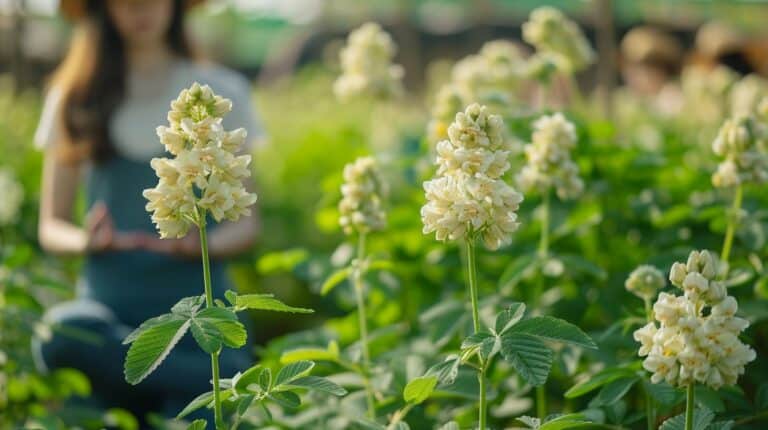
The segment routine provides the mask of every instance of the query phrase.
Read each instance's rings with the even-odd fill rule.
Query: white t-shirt
[[[110,134],[116,150],[121,156],[137,161],[147,161],[154,157],[163,155],[164,150],[155,131],[157,126],[167,125],[167,114],[170,108],[170,102],[176,98],[181,90],[190,86],[195,82],[208,85],[218,94],[231,100],[233,104],[233,110],[224,117],[223,124],[226,131],[244,127],[248,134],[247,142],[261,141],[265,137],[265,133],[251,99],[251,88],[248,81],[242,75],[221,66],[197,63],[186,60],[175,60],[169,67],[168,72],[149,79],[129,74],[127,78],[125,99],[113,114],[110,123]],[[46,96],[39,124],[34,136],[35,144],[42,149],[58,143],[64,135],[63,125],[61,119],[62,93],[58,88],[52,87]]]

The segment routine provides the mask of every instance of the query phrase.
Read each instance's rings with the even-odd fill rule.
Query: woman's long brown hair
[[[127,66],[124,43],[110,17],[104,0],[89,0],[87,4],[88,16],[78,24],[66,57],[54,73],[51,83],[62,95],[61,123],[65,132],[65,142],[60,153],[64,160],[74,162],[90,159],[98,163],[108,160],[116,154],[110,133],[110,119],[125,97]],[[174,0],[174,8],[166,39],[169,47],[175,55],[184,58],[191,57],[191,50],[184,33],[183,18],[183,0]]]

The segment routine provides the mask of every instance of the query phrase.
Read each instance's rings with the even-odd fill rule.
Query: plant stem
[[[206,212],[203,211],[200,218],[199,227],[203,267],[206,308],[210,308],[214,306],[210,268],[210,260],[207,240],[206,221]],[[211,360],[212,380],[213,384],[214,404],[215,428],[222,429],[225,427],[222,413],[221,398],[219,390],[219,352],[210,353]]]
[[[362,266],[365,256],[365,234],[361,233],[359,237],[357,251],[357,262],[358,266],[353,272],[353,281],[358,311],[358,317],[362,355],[362,364],[363,376],[366,394],[368,417],[373,420],[376,417],[374,392],[371,385],[370,376],[370,357],[367,324],[367,318],[364,294],[364,287],[362,279],[363,274]]]
[[[694,408],[695,408],[694,399],[694,390],[695,384],[691,383],[687,388],[686,411],[685,430],[693,430]]]
[[[542,196],[542,200],[540,208],[541,224],[541,231],[538,252],[538,256],[543,266],[543,261],[548,257],[549,251],[549,232],[550,210],[550,190],[547,190]],[[545,385],[543,384],[535,387],[536,397],[537,416],[542,420],[546,419],[547,411],[547,401]],[[540,299],[543,292],[543,276],[540,276],[535,298],[536,302]]]
[[[546,417],[547,413],[546,391],[544,383],[535,387],[536,401],[537,414],[538,418],[543,421]]]
[[[540,208],[541,212],[541,232],[538,250],[539,257],[543,259],[548,256],[549,248],[549,232],[550,210],[550,191],[548,190],[543,194]]]
[[[646,388],[645,392],[646,402],[647,426],[647,430],[655,430],[655,420],[656,422],[655,413],[655,405],[652,397],[650,392]]]
[[[741,208],[743,196],[743,189],[740,183],[736,188],[735,194],[731,210],[732,213],[728,215],[728,222],[723,247],[721,254],[721,260],[726,264],[724,276],[725,278],[727,275],[730,253],[732,248],[733,239],[736,227],[737,220],[736,219]]]
[[[475,239],[472,234],[466,239],[467,265],[469,285],[469,291],[472,308],[473,328],[475,333],[480,332],[480,327],[478,299],[477,273],[476,262]],[[478,375],[479,389],[479,426],[480,430],[486,430],[486,398],[485,375],[485,363],[481,361]]]

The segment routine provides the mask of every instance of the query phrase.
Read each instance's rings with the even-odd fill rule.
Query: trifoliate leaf
[[[425,373],[428,375],[435,375],[438,379],[440,385],[452,385],[458,376],[459,366],[461,362],[460,357],[455,355],[449,357],[444,361],[433,366]]]
[[[438,378],[432,374],[427,376],[418,377],[408,382],[408,383],[404,389],[403,394],[404,400],[409,403],[419,404],[426,400],[433,392],[438,382]]]
[[[200,309],[204,302],[204,296],[193,296],[189,297],[183,298],[178,302],[171,308],[171,313],[187,317],[191,317],[193,315]]]
[[[564,320],[547,316],[540,316],[531,318],[520,322],[509,329],[509,332],[520,333],[524,333],[545,340],[560,342],[590,348],[596,349],[597,347],[593,340],[578,327]]]
[[[174,316],[161,322],[156,322],[151,326],[135,335],[127,354],[124,366],[124,372],[126,381],[134,385],[139,383],[155,370],[166,357],[187,331],[191,321],[180,316]]]
[[[502,339],[501,353],[505,360],[509,362],[526,381],[532,385],[536,386],[544,384],[549,374],[553,359],[553,354],[549,347],[536,337],[532,335],[510,331]]]
[[[262,371],[262,366],[258,364],[237,375],[233,378],[235,390],[239,393],[243,393],[248,391],[248,387],[253,384],[259,385],[258,384],[259,377]]]

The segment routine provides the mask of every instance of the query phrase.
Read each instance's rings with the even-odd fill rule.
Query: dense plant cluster
[[[340,55],[341,76],[311,67],[257,94],[274,144],[255,149],[253,172],[260,186],[260,209],[266,227],[258,257],[232,265],[238,291],[214,298],[208,270],[206,225],[245,216],[256,199],[241,182],[251,174],[251,155],[239,154],[245,131],[222,129],[221,118],[234,107],[206,85],[193,85],[171,102],[168,125],[157,128],[159,140],[173,157],[152,160],[159,184],[146,192],[148,210],[162,237],[176,238],[197,230],[201,237],[203,290],[136,328],[125,340],[130,346],[124,365],[126,380],[136,385],[174,355],[172,348],[188,332],[211,359],[211,388],[180,410],[175,422],[155,420],[157,427],[289,429],[570,429],[760,429],[766,425],[768,367],[763,363],[768,325],[768,225],[766,184],[768,84],[754,75],[741,78],[726,68],[684,70],[678,83],[681,98],[675,110],[648,109],[650,101],[631,94],[612,119],[602,116],[574,85],[573,76],[595,61],[595,54],[576,24],[554,8],[534,10],[522,35],[536,50],[529,57],[511,41],[490,41],[443,76],[423,113],[403,89],[394,40],[377,24],[368,23],[351,33]],[[0,161],[0,188],[9,191],[0,208],[0,404],[1,428],[24,426],[136,427],[135,420],[119,408],[70,414],[72,397],[88,396],[88,381],[75,370],[40,375],[28,353],[30,338],[40,342],[66,328],[48,326],[42,316],[47,305],[71,295],[72,271],[34,247],[40,155],[27,148]],[[219,375],[217,360],[224,348],[244,348],[248,335],[240,319],[245,311],[257,324],[259,341],[283,327],[294,329],[255,348],[256,364],[233,375]],[[0,118],[0,150],[6,151],[32,135],[12,125],[18,118]],[[33,125],[38,106],[27,99],[7,96],[2,102]],[[392,135],[377,135],[384,113]],[[521,90],[532,85],[539,91],[530,99]],[[208,419],[183,421],[202,412]]]

